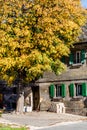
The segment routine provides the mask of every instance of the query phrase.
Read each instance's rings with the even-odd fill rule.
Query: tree
[[[68,55],[70,51],[70,47],[76,40],[81,30],[81,26],[84,24],[85,20],[85,10],[81,7],[80,2],[79,0],[36,0],[32,1],[26,0],[1,0],[0,3],[0,73],[1,79],[2,79],[6,80],[10,85],[16,78],[21,79],[21,82],[30,82],[33,80],[37,79],[41,76],[42,76],[44,71],[48,70],[53,71],[57,74],[61,73],[62,71],[65,67],[63,63],[61,62],[61,58],[64,56],[68,56]]]

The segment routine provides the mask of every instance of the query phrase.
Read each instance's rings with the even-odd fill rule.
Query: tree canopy
[[[64,69],[64,65],[61,61],[62,56],[68,56],[68,55],[70,51],[70,47],[76,40],[81,30],[81,26],[84,24],[85,20],[85,10],[81,7],[80,0],[0,0],[0,78],[5,80],[9,83],[11,83],[18,77],[25,81],[31,81],[35,79],[40,77],[43,73],[44,71],[48,70],[53,71],[57,74],[62,73],[60,72]]]

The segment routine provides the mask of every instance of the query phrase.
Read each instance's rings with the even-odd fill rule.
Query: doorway
[[[39,86],[35,86],[32,88],[33,96],[33,110],[39,110],[40,97],[39,90]]]

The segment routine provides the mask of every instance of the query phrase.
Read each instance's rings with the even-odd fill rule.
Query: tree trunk
[[[16,113],[19,114],[23,114],[24,102],[24,93],[25,92],[21,91],[21,87],[19,83],[18,90],[18,95],[16,108]]]
[[[16,111],[17,113],[22,114],[23,114],[24,101],[24,96],[21,92],[21,94],[19,94],[17,102]]]

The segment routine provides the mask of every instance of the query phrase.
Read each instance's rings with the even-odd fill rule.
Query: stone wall
[[[73,100],[67,101],[68,100],[64,101],[64,102],[66,109],[66,113],[69,113],[78,115],[82,115],[87,116],[87,108],[86,107],[83,99],[81,99],[77,98],[79,99],[76,98],[71,99]]]
[[[63,102],[51,102],[51,104],[49,110],[50,112],[61,113],[65,113],[66,111],[66,110],[65,106]]]
[[[68,82],[65,82],[66,86],[66,92],[67,94],[65,98],[55,98],[51,100],[51,98],[49,96],[49,87],[51,83],[41,83],[40,86],[40,110],[43,111],[48,111],[57,112],[57,106],[56,104],[60,103],[58,102],[64,103],[65,108],[65,112],[68,113],[70,113],[80,115],[87,115],[87,100],[85,96],[85,98],[83,97],[76,97],[76,96],[72,98],[73,97],[69,97],[69,89],[68,87],[69,85],[72,81]],[[54,83],[55,85],[55,82]]]
[[[68,100],[70,101],[66,100],[62,102],[53,102],[52,100],[49,110],[50,112],[63,113],[67,113],[74,114],[78,115],[87,116],[87,107],[85,105],[84,100],[77,98],[79,99],[74,98],[76,99]]]
[[[49,96],[49,87],[50,83],[43,83],[38,85],[40,85],[40,110],[43,111],[47,111],[49,109],[51,102],[51,100]]]

